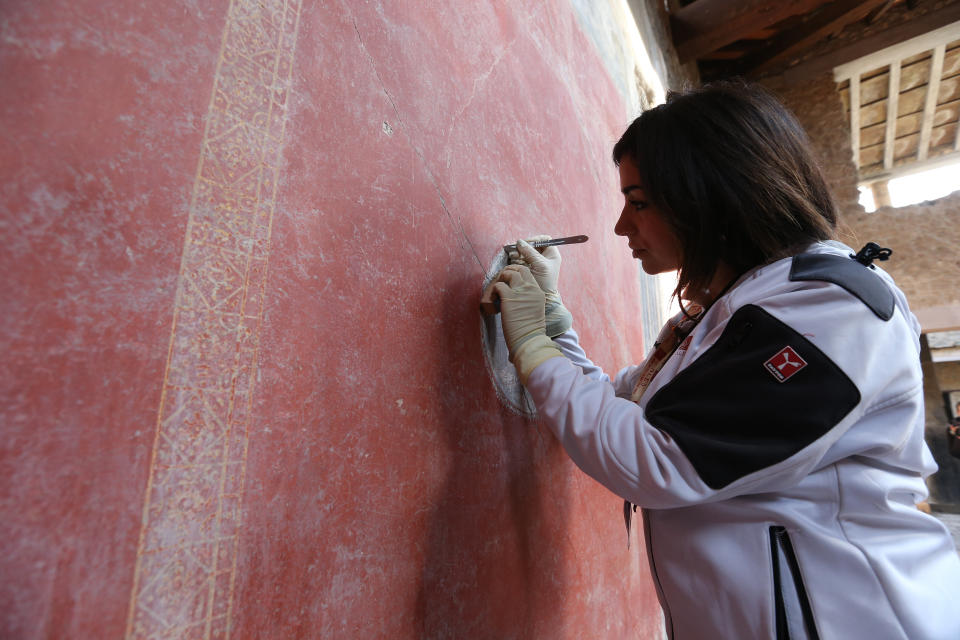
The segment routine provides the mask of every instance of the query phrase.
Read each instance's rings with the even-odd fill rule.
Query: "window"
[[[960,26],[958,22],[835,68],[834,73],[850,123],[853,158],[858,169],[862,203],[868,210],[880,206],[898,206],[938,198],[960,188]]]

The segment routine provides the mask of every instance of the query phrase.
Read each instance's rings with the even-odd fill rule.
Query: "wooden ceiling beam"
[[[920,136],[918,147],[917,160],[921,161],[927,159],[936,111],[945,54],[945,44],[941,44],[934,49],[929,75],[929,80],[927,84]]]
[[[877,21],[895,4],[895,0],[889,0],[881,6],[874,10],[871,14],[867,16],[866,20],[869,24],[873,24]]]
[[[786,61],[831,35],[837,33],[847,26],[864,19],[873,11],[885,4],[890,0],[837,0],[814,15],[805,25],[789,31],[753,56],[742,71],[743,74],[755,76]]]
[[[766,0],[697,0],[671,15],[671,26],[678,55],[681,62],[690,61],[793,16],[805,14],[824,4],[826,0],[781,0],[777,2]]]
[[[851,137],[851,148],[853,152],[854,163],[859,171],[861,163],[860,151],[861,145],[860,106],[860,75],[851,78],[849,88],[850,117]]]
[[[891,64],[888,79],[888,91],[886,104],[887,108],[886,119],[886,128],[884,140],[884,157],[883,164],[885,172],[892,169],[895,154],[896,130],[898,115],[899,90],[901,70],[900,61],[898,60]]]
[[[729,61],[741,59],[748,53],[742,50],[732,49],[724,49],[712,52],[703,55],[700,59],[702,61]]]
[[[765,28],[746,35],[741,39],[748,40],[767,40],[772,38],[778,33],[776,29]]]
[[[783,71],[779,80],[786,85],[795,84],[830,71],[840,65],[845,64],[869,54],[921,35],[960,20],[960,3],[953,3],[937,10],[911,19],[885,30],[859,40],[851,44],[813,57]]]

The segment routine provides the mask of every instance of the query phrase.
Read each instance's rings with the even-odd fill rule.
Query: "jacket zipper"
[[[667,637],[669,640],[673,640],[674,636],[674,631],[669,606],[666,600],[657,572],[652,545],[651,529],[646,509],[641,509],[644,528],[644,536],[646,545],[648,561],[660,604],[664,614]]]
[[[795,551],[786,528],[774,525],[769,528],[774,585],[776,632],[776,640],[791,640],[791,627],[802,634],[793,638],[793,640],[819,640],[812,611],[800,571]],[[788,604],[799,604],[800,620],[794,611],[792,616],[788,615]],[[784,591],[789,588],[796,601],[789,603],[785,602]]]

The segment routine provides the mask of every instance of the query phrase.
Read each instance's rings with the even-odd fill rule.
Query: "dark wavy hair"
[[[837,210],[804,130],[791,112],[766,90],[741,81],[723,81],[680,93],[670,92],[665,103],[643,113],[631,123],[613,149],[613,159],[617,166],[626,155],[636,165],[646,194],[661,211],[681,243],[683,255],[676,295],[687,289],[706,289],[722,260],[740,274],[752,268],[794,254],[813,242],[832,238],[837,224]]]

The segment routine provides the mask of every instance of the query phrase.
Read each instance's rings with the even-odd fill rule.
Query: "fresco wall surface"
[[[427,3],[258,0],[155,2],[6,2],[0,10],[2,229],[4,235],[0,444],[0,636],[7,638],[376,638],[659,637],[660,615],[638,538],[627,552],[619,500],[577,470],[543,426],[503,407],[484,365],[477,297],[501,244],[536,233],[590,235],[589,243],[566,249],[560,287],[589,355],[610,371],[642,358],[637,266],[612,228],[621,203],[609,149],[629,120],[629,108],[567,2]]]

